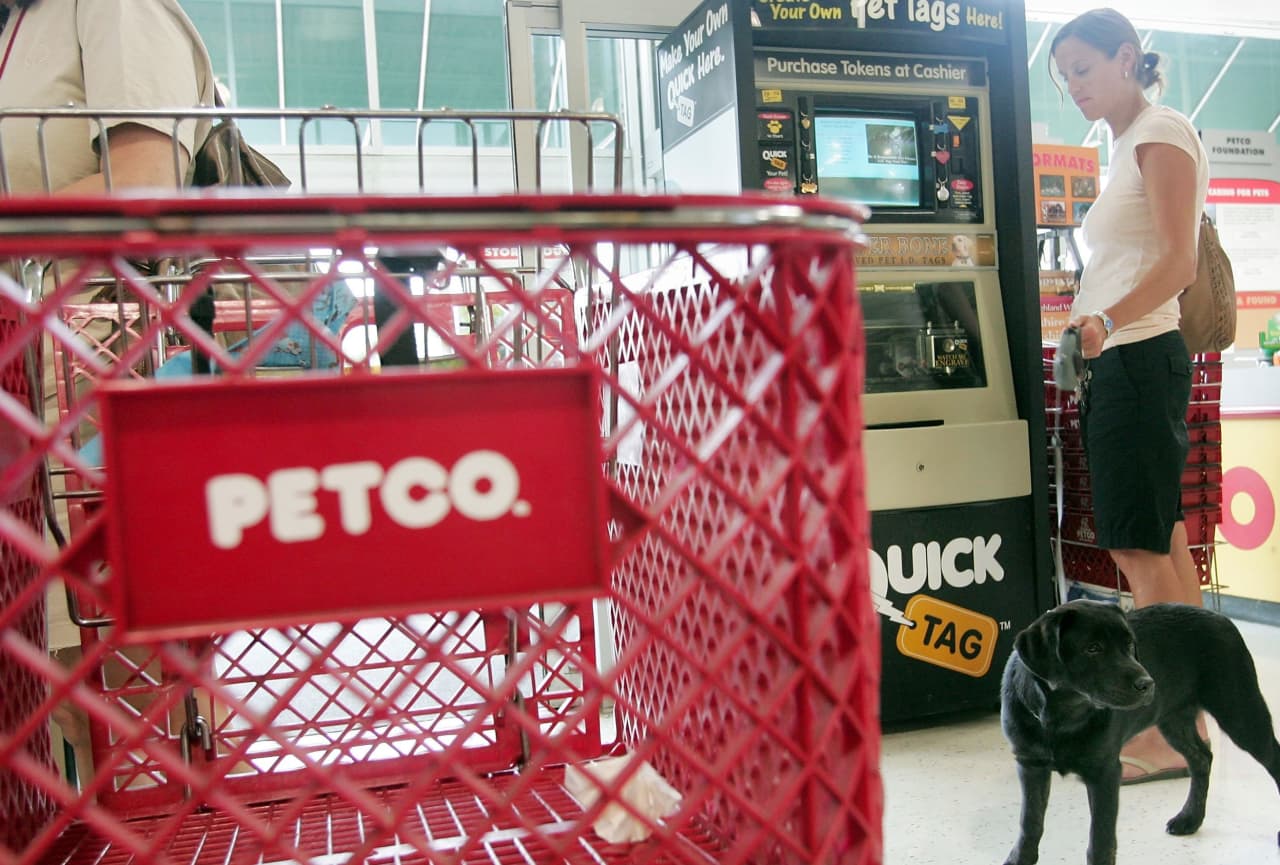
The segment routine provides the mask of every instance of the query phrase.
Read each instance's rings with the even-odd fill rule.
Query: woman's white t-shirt
[[[1208,157],[1198,136],[1188,119],[1173,109],[1152,105],[1142,111],[1124,133],[1116,139],[1109,164],[1106,185],[1083,222],[1084,238],[1091,255],[1082,276],[1080,289],[1071,311],[1076,316],[1108,308],[1128,294],[1151,268],[1159,256],[1160,246],[1147,193],[1148,184],[1159,183],[1159,177],[1143,177],[1137,164],[1136,147],[1150,143],[1169,143],[1187,152],[1195,160],[1197,191],[1196,231],[1208,188]],[[1117,330],[1104,344],[1104,349],[1142,340],[1179,328],[1179,305],[1176,296],[1143,317]]]

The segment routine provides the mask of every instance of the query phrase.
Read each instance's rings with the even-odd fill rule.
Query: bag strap
[[[183,187],[193,187],[197,167],[197,156],[200,152],[215,136],[229,134],[228,128],[236,126],[233,118],[227,117],[219,121],[212,123],[206,132],[204,139],[196,148],[192,154],[185,173]],[[222,109],[227,107],[215,83],[214,90],[214,107]],[[237,126],[234,134],[240,135]]]
[[[8,65],[11,54],[23,21],[28,10],[24,7],[19,13],[2,58],[0,61],[0,78],[2,78]],[[0,31],[1,33],[7,24],[9,13],[9,7],[5,7],[4,11],[5,19],[3,23],[0,23]]]

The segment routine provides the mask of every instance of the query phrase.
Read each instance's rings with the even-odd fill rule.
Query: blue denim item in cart
[[[328,345],[314,339],[314,333],[302,322],[295,319],[289,323],[284,334],[269,352],[259,360],[258,367],[277,369],[313,369],[312,358],[313,346],[315,359],[314,369],[325,369],[337,367],[338,358]],[[312,315],[328,333],[339,336],[349,313],[355,307],[356,299],[345,283],[340,281],[326,286],[312,303]],[[172,357],[156,369],[156,380],[172,380],[193,377],[191,352],[183,352]],[[79,453],[90,465],[102,465],[103,454],[100,436],[95,436],[82,447]],[[237,357],[269,324],[254,331],[254,336],[240,341],[228,348],[228,353]]]
[[[315,368],[321,369],[337,366],[337,356],[325,343],[314,340],[314,333],[302,322],[295,319],[288,324],[284,335],[257,364],[262,367],[311,369],[313,343],[315,354]],[[348,315],[356,303],[356,299],[343,281],[328,284],[312,303],[312,315],[330,334],[339,335]],[[251,339],[247,338],[229,347],[229,354],[236,356],[248,346]],[[265,325],[254,332],[254,339],[265,329]],[[186,364],[190,371],[190,359]]]

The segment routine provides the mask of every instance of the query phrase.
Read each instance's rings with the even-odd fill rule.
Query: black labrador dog
[[[1187,761],[1190,771],[1190,793],[1180,812],[1167,823],[1167,831],[1178,836],[1194,833],[1203,822],[1212,755],[1195,730],[1198,710],[1207,710],[1233,742],[1257,759],[1280,787],[1280,745],[1273,730],[1271,715],[1258,686],[1255,664],[1238,630],[1227,617],[1198,607],[1176,604],[1153,605],[1125,614],[1112,604],[1077,600],[1048,611],[1018,635],[1002,680],[1002,726],[1017,761],[1023,796],[1020,833],[1005,865],[1031,865],[1037,861],[1052,772],[1079,774],[1086,786],[1091,813],[1088,865],[1111,865],[1115,862],[1121,746],[1133,735],[1154,724]]]

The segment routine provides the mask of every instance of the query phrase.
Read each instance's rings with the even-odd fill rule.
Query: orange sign
[[[1043,227],[1064,226],[1079,226],[1099,192],[1099,160],[1097,148],[1036,144],[1033,148],[1034,177],[1037,224]]]
[[[903,655],[956,672],[979,678],[988,672],[994,655],[999,627],[995,619],[925,595],[917,595],[908,600],[904,614],[915,626],[900,626],[897,637],[897,647]]]

